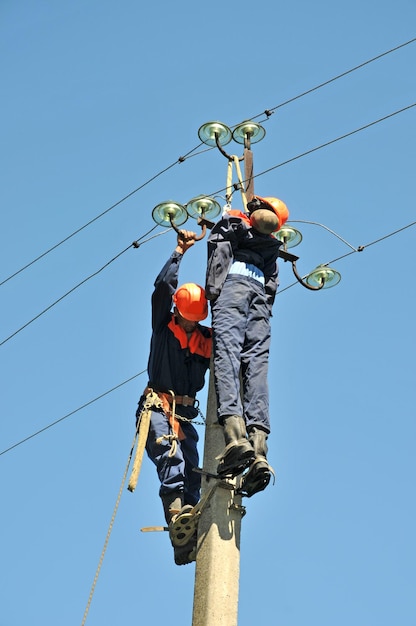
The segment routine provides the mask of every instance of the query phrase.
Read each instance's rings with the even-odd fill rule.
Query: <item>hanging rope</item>
[[[123,490],[134,449],[139,426],[137,426],[125,470],[111,519],[104,544],[99,561],[92,585],[81,625],[84,626],[86,621],[89,610],[95,589],[108,544],[117,512]]]

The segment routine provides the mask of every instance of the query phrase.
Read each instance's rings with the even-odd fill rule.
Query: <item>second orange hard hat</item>
[[[274,197],[262,197],[257,195],[253,197],[258,200],[262,203],[268,206],[276,214],[279,223],[274,232],[275,232],[281,228],[287,220],[289,216],[289,212],[287,207],[285,203],[279,199]]]
[[[173,301],[180,315],[187,320],[192,321],[200,321],[206,318],[208,314],[208,306],[205,291],[202,287],[194,283],[185,283],[177,289],[173,296]]]

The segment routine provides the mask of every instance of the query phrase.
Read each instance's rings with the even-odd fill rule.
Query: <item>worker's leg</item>
[[[218,413],[220,424],[223,416],[232,415],[242,415],[243,411],[240,390],[240,372],[241,354],[243,347],[246,328],[246,322],[248,310],[247,303],[247,292],[246,283],[242,277],[232,275],[228,277],[223,286],[221,293],[211,306],[212,312],[213,346],[214,358],[214,375],[218,406]]]
[[[172,442],[169,436],[173,433],[167,418],[164,412],[152,411],[149,433],[146,445],[146,450],[149,457],[156,466],[158,475],[160,482],[160,495],[175,492],[184,492],[185,470],[185,462],[181,448],[178,444],[174,453],[172,456]]]
[[[248,313],[248,303],[250,299],[251,281],[244,277],[236,276],[227,277],[220,295],[212,305],[212,320],[214,344],[214,375],[217,397],[219,422],[223,427],[224,437],[226,446],[220,458],[217,470],[220,475],[229,475],[234,476],[240,474],[254,458],[253,450],[246,438],[246,430],[241,399],[240,382],[241,354],[243,349]]]
[[[254,460],[250,466],[248,472],[243,477],[240,489],[240,493],[248,497],[250,497],[256,493],[263,490],[267,487],[274,472],[267,460],[267,440],[268,436],[265,431],[253,426],[248,429],[248,435],[249,441],[253,448],[255,456]]]
[[[271,340],[270,319],[270,311],[262,285],[257,283],[253,287],[247,314],[247,324],[241,358],[243,386],[243,397],[244,413],[247,429],[258,427],[268,434],[270,430],[269,405],[268,370],[269,353]]]
[[[270,432],[268,375],[268,362],[271,336],[270,332],[269,309],[263,289],[260,285],[254,292],[250,306],[245,342],[242,357],[242,370],[244,393],[243,401],[249,441],[254,451],[254,460],[242,480],[241,493],[249,497],[266,488],[270,481],[273,471],[267,460],[267,439]]]
[[[199,463],[199,456],[197,446],[199,438],[196,430],[192,423],[181,421],[181,425],[185,438],[180,443],[185,464],[184,493],[184,504],[196,505],[200,498],[201,474],[193,471],[193,469],[198,467]]]
[[[162,502],[166,521],[169,525],[169,534],[174,551],[174,557],[176,565],[184,565],[195,560],[197,536],[196,528],[192,528],[189,536],[185,541],[181,540],[185,529],[189,526],[188,517],[191,506],[185,504],[185,497],[193,499],[196,503],[199,498],[198,474],[194,473],[196,477],[194,482],[189,483],[186,477],[187,467],[190,463],[198,463],[196,445],[198,437],[195,430],[192,442],[177,441],[173,448],[170,437],[172,430],[164,412],[152,411],[149,433],[146,445],[146,449],[149,457],[156,466],[161,485],[159,492]],[[185,428],[191,439],[193,426],[185,424]],[[180,526],[184,521],[185,527]]]

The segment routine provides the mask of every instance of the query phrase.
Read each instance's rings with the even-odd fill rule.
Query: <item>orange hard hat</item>
[[[254,196],[254,199],[258,200],[262,203],[268,206],[276,215],[279,221],[278,228],[276,228],[274,232],[275,232],[281,228],[287,220],[289,216],[289,212],[287,207],[285,203],[279,199],[274,197],[266,197]]]
[[[185,283],[177,289],[173,296],[173,301],[180,315],[187,320],[197,322],[206,318],[208,314],[208,306],[205,291],[202,287],[194,283]]]

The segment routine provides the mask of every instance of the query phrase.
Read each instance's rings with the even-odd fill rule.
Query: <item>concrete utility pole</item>
[[[241,496],[235,494],[234,490],[223,487],[221,483],[213,492],[208,504],[202,511],[198,526],[198,548],[196,562],[193,615],[192,626],[237,626],[240,560],[240,542],[241,520],[244,509],[241,505]],[[207,407],[203,469],[215,474],[217,465],[216,457],[222,452],[225,445],[222,428],[217,422],[216,401],[212,369],[211,367]],[[208,479],[203,475],[202,482],[202,498],[213,485],[216,479]]]
[[[198,525],[198,544],[194,591],[193,619],[192,626],[238,626],[238,602],[239,588],[241,520],[245,510],[242,504],[242,498],[232,489],[227,489],[220,483],[202,512]],[[217,407],[213,373],[213,365],[211,361],[211,367],[207,407],[203,468],[208,472],[216,473],[217,462],[216,458],[223,451],[225,443],[222,429],[217,420]],[[245,193],[248,201],[254,197],[253,165],[253,157],[250,147],[250,135],[247,134],[244,144]],[[215,479],[208,479],[203,476],[202,480],[201,499],[207,494]],[[231,481],[235,485],[237,480]]]

